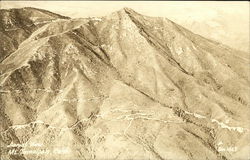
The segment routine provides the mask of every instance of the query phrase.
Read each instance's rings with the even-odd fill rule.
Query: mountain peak
[[[128,14],[138,14],[136,11],[131,8],[125,7],[117,11],[118,12]]]
[[[123,10],[130,12],[135,12],[133,9],[128,7],[124,7]]]

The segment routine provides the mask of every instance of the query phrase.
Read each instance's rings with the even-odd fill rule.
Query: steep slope
[[[66,17],[49,12],[44,10],[27,7],[28,8],[16,9],[9,9],[11,10],[1,9],[0,12],[0,34],[2,38],[0,43],[4,45],[0,45],[0,62],[17,49],[20,43],[30,36],[34,30],[35,31],[38,28],[52,21],[59,19],[68,19],[68,17]]]
[[[1,144],[2,150],[1,158],[6,159],[200,159],[249,159],[249,92],[249,57],[247,53],[237,51],[194,34],[184,28],[165,18],[154,18],[141,15],[130,9],[126,8],[105,17],[82,19],[63,19],[46,24],[38,29],[19,45],[18,49],[0,63],[0,85]]]

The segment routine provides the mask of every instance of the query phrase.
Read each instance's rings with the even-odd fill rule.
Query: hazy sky
[[[64,15],[74,18],[79,17],[103,16],[120,9],[124,7],[129,7],[142,14],[152,16],[166,17],[188,28],[197,33],[224,43],[243,50],[248,50],[249,34],[249,2],[243,2],[235,1],[233,2],[205,1],[137,1],[0,1],[0,8],[13,8],[28,7],[26,6],[41,8]]]
[[[18,8],[22,7],[29,6],[47,9],[51,11],[66,15],[73,17],[101,16],[106,15],[111,12],[118,10],[124,7],[128,7],[132,8],[141,13],[154,16],[171,17],[179,16],[185,13],[193,16],[196,18],[200,18],[204,16],[214,16],[214,10],[222,10],[226,12],[234,12],[235,14],[246,15],[249,11],[249,2],[238,2],[236,1],[232,2],[228,2],[204,1],[206,2],[198,1],[162,1],[1,1],[1,8]]]

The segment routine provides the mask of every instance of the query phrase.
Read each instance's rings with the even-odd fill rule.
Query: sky
[[[0,8],[2,9],[28,7],[26,6],[45,9],[57,13],[74,18],[79,18],[100,16],[104,16],[121,9],[127,7],[134,9],[135,11],[145,15],[157,17],[165,17],[189,29],[194,32],[206,37],[223,43],[240,50],[249,51],[249,2],[239,1],[164,1],[0,1]]]

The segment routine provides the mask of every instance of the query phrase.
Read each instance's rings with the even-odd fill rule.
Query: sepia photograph
[[[7,160],[250,160],[250,69],[249,30],[250,17],[248,1],[31,1],[24,1],[0,0],[0,160]]]

